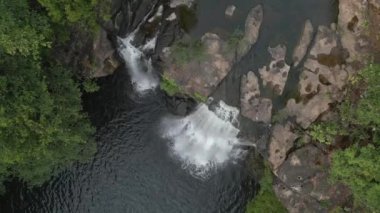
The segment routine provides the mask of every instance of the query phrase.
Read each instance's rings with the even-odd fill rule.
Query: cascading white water
[[[213,111],[209,110],[208,106],[204,104],[200,104],[196,110],[191,114],[184,118],[172,117],[163,119],[162,123],[163,129],[163,137],[170,140],[170,149],[172,154],[182,162],[183,167],[187,170],[194,176],[198,178],[204,179],[211,175],[212,171],[222,166],[230,160],[236,160],[244,155],[244,151],[234,145],[241,143],[237,137],[239,130],[231,123],[237,122],[238,110],[225,104],[224,102],[221,102]]]
[[[136,92],[142,94],[157,87],[159,83],[158,77],[154,74],[152,66],[150,60],[147,60],[142,50],[146,50],[153,49],[155,46],[156,38],[154,38],[141,48],[142,49],[133,46],[132,42],[134,39],[135,33],[132,33],[127,37],[123,39],[122,38],[118,38],[120,46],[119,46],[118,50],[125,62],[128,67],[129,72],[133,86]]]

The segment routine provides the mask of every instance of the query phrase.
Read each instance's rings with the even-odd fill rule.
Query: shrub
[[[168,76],[167,75],[163,75],[160,85],[161,90],[165,91],[169,96],[172,96],[182,92],[182,90],[180,86],[172,79]]]
[[[259,192],[253,200],[248,203],[246,213],[263,213],[261,212],[270,213],[282,213],[282,212],[286,213],[287,211],[280,202],[277,198],[273,190],[272,186],[273,178],[269,168],[264,169],[264,177],[261,179],[260,184],[260,190]]]

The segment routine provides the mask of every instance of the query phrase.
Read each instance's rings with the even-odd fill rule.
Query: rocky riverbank
[[[291,55],[285,43],[266,47],[271,59],[269,63],[256,70],[248,70],[246,75],[241,76],[240,89],[240,102],[241,114],[252,121],[271,125],[271,134],[267,142],[260,141],[259,147],[267,147],[259,151],[269,163],[271,169],[276,178],[273,188],[278,198],[290,212],[326,212],[337,206],[350,207],[352,201],[350,191],[346,186],[328,182],[328,169],[331,163],[331,156],[328,147],[314,142],[307,132],[311,125],[317,121],[326,120],[335,115],[330,111],[333,105],[342,101],[346,93],[346,86],[352,77],[372,60],[379,61],[380,51],[379,27],[380,15],[380,3],[376,0],[345,0],[339,2],[339,13],[337,22],[327,26],[316,26],[310,20],[306,20],[303,29],[300,29],[300,38]],[[144,31],[139,40],[143,41],[158,35],[156,50],[152,55],[161,68],[164,77],[173,81],[182,89],[181,93],[206,97],[211,95],[230,72],[235,64],[240,61],[257,42],[265,12],[260,4],[252,8],[245,20],[244,31],[236,34],[225,35],[207,31],[199,40],[192,40],[183,27],[183,13],[191,11],[196,2],[188,0],[173,0],[162,5],[157,1],[143,1],[139,4],[114,1],[112,20],[106,23],[93,44],[92,59],[99,62],[95,66],[93,77],[98,77],[110,74],[121,64],[115,51],[116,36],[125,34],[131,26],[137,26],[153,8],[163,7],[161,14],[149,16],[150,20],[141,27]],[[300,70],[297,86],[297,97],[292,97],[287,100],[284,108],[274,111],[272,99],[262,95],[264,91],[270,91],[277,96],[281,96],[289,80],[290,72],[294,71]],[[233,17],[236,7],[232,5],[225,11],[226,17]],[[131,11],[135,11],[136,15],[131,17]],[[128,23],[128,26],[121,26],[121,23]],[[327,207],[325,203],[333,204]],[[201,54],[198,58],[195,54]]]

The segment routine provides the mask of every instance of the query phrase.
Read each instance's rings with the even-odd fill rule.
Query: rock
[[[233,16],[236,9],[236,6],[232,5],[230,5],[226,8],[225,12],[225,16],[230,17],[232,17]]]
[[[204,47],[206,53],[203,59],[199,60],[186,61],[184,64],[179,64],[174,61],[173,52],[171,51],[165,51],[172,54],[162,54],[162,58],[166,67],[165,74],[176,81],[184,90],[185,93],[191,94],[198,93],[203,96],[208,97],[225,77],[231,69],[234,62],[247,53],[251,46],[256,42],[263,17],[262,6],[257,6],[251,10],[246,20],[245,33],[244,37],[238,43],[237,47],[233,47],[236,51],[231,50],[231,45],[227,42],[221,39],[217,34],[211,33],[207,33],[202,36],[201,41]],[[268,101],[263,101],[259,104],[268,104]]]
[[[247,75],[242,76],[241,87],[241,112],[243,116],[249,118],[253,121],[260,121],[266,123],[270,123],[271,119],[272,111],[272,101],[269,99],[259,97],[260,95],[258,80],[255,74],[251,71]]]
[[[268,160],[271,166],[272,170],[276,173],[277,168],[284,162],[287,156],[287,152],[293,147],[295,139],[296,140],[298,136],[299,135],[297,135],[291,131],[291,123],[287,123],[283,125],[281,124],[277,124],[273,127],[269,145],[269,156]]]
[[[316,147],[312,145],[308,145],[290,154],[288,158],[277,170],[277,176],[281,182],[274,187],[276,194],[286,206],[290,212],[319,212],[325,208],[326,208],[315,202],[328,201],[333,205],[343,205],[349,198],[350,194],[348,189],[342,185],[329,183],[326,171],[329,167],[329,157]]]
[[[305,23],[304,28],[299,41],[295,48],[293,55],[293,58],[294,66],[298,66],[298,65],[300,62],[305,56],[307,52],[309,46],[312,40],[313,34],[314,31],[313,26],[310,20],[307,20]]]
[[[263,81],[263,86],[268,86],[272,88],[276,94],[281,95],[285,86],[288,75],[289,69],[290,71],[290,66],[286,64],[285,60],[286,52],[286,47],[282,45],[279,45],[273,48],[269,47],[268,50],[272,57],[272,62],[271,60],[269,67],[265,66],[260,69],[259,68],[259,72]]]
[[[341,37],[341,41],[344,48],[346,48],[350,55],[347,61],[350,62],[356,61],[361,63],[365,60],[370,48],[370,44],[368,38],[368,20],[367,16],[368,12],[368,1],[351,0],[339,1],[339,14],[338,18],[339,32]]]
[[[261,5],[259,5],[250,10],[245,23],[245,29],[244,38],[239,42],[237,52],[238,58],[239,58],[245,55],[256,42],[258,38],[260,29],[263,19],[263,9]]]
[[[321,207],[321,206],[316,200],[309,198],[311,197],[301,195],[288,187],[284,184],[280,182],[277,182],[273,187],[275,193],[277,197],[283,205],[289,212],[290,213],[294,213],[315,212],[327,212],[327,209]]]
[[[170,0],[170,7],[173,8],[180,6],[186,6],[190,8],[190,6],[191,8],[194,2],[194,0]]]
[[[302,101],[298,103],[293,99],[290,99],[287,104],[286,110],[289,116],[296,116],[296,122],[304,128],[306,128],[320,116],[320,115],[328,110],[331,103],[338,101],[342,98],[342,91],[345,84],[347,83],[349,70],[353,70],[348,66],[344,65],[344,52],[339,48],[338,41],[338,35],[332,30],[324,26],[320,26],[317,33],[314,44],[305,62],[303,70],[300,76],[299,89]]]
[[[175,13],[173,12],[165,19],[168,21],[174,21],[177,17]]]
[[[106,76],[112,74],[119,66],[121,64],[119,60],[117,59],[116,54],[111,42],[107,37],[107,32],[104,30],[102,28],[96,39],[94,40],[92,52],[92,59],[93,63],[91,63],[92,65],[87,69],[93,69],[91,76],[96,78]],[[92,66],[95,65],[95,67]]]
[[[203,96],[208,97],[213,92],[216,87],[224,78],[230,70],[234,59],[232,54],[227,51],[227,43],[222,40],[218,35],[211,33],[206,33],[201,39],[206,56],[201,60],[189,61],[182,65],[178,65],[172,60],[171,55],[176,53],[170,53],[169,57],[164,59],[167,68],[164,73],[175,80],[184,90],[188,94],[198,93]]]

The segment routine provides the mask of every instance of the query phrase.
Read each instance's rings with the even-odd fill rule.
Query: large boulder
[[[325,202],[325,201],[329,203],[328,208],[332,209],[336,206],[341,206],[348,200],[351,194],[347,188],[340,184],[333,184],[329,182],[327,171],[330,165],[329,156],[313,145],[307,145],[290,154],[286,161],[277,169],[277,176],[280,181],[274,186],[275,192],[280,199],[286,206],[290,212],[316,212],[327,211],[327,206],[323,206],[318,203]]]
[[[245,24],[245,31],[243,39],[239,42],[237,50],[237,58],[240,58],[246,54],[256,42],[258,38],[259,34],[259,33],[263,19],[263,9],[261,5],[259,5],[250,10],[250,11],[246,19]]]
[[[292,132],[292,126],[289,122],[285,124],[277,124],[273,127],[271,136],[269,144],[269,156],[268,160],[273,171],[274,171],[275,174],[277,170],[286,159],[287,155],[287,152],[293,147],[295,139],[296,140],[298,136],[298,135]]]
[[[299,40],[298,43],[295,48],[293,54],[293,60],[294,66],[298,66],[299,64],[305,56],[307,52],[309,46],[312,40],[313,36],[314,29],[312,24],[310,20],[307,20],[305,23],[304,28],[302,32]]]
[[[120,62],[117,58],[116,55],[116,51],[111,42],[108,38],[107,36],[107,32],[105,30],[101,29],[94,41],[93,45],[92,54],[92,60],[93,62],[90,68],[94,69],[91,72],[91,77],[103,77],[111,74],[118,68],[121,63]]]
[[[201,40],[205,53],[205,57],[200,60],[192,60],[188,61],[184,64],[177,64],[171,54],[177,54],[170,51],[166,51],[166,56],[164,59],[167,64],[166,66],[165,75],[176,81],[186,93],[191,94],[198,93],[205,97],[209,96],[228,73],[230,71],[233,61],[233,54],[226,54],[228,46],[218,35],[211,33],[206,33]]]
[[[241,84],[241,112],[243,116],[249,118],[253,121],[258,121],[266,123],[271,123],[272,107],[272,102],[270,99],[258,97],[260,96],[260,90],[259,86],[258,79],[254,73],[251,71],[242,77]]]
[[[186,94],[193,94],[197,93],[205,97],[209,96],[226,76],[231,69],[233,64],[249,50],[252,45],[256,42],[263,17],[262,6],[257,6],[251,10],[246,20],[246,27],[244,36],[234,49],[231,51],[231,44],[224,40],[219,35],[212,33],[206,33],[202,36],[201,41],[204,52],[204,56],[200,61],[199,59],[186,61],[183,65],[175,61],[175,48],[166,49],[162,56],[166,68],[164,74],[176,81]],[[242,46],[244,47],[242,51]]]
[[[287,79],[290,68],[290,66],[286,63],[285,59],[286,55],[286,47],[283,45],[279,45],[273,48],[269,47],[268,50],[272,58],[272,60],[269,65],[270,66],[265,66],[258,70],[263,81],[263,85],[266,86],[270,87],[276,94],[281,95],[283,92]]]

